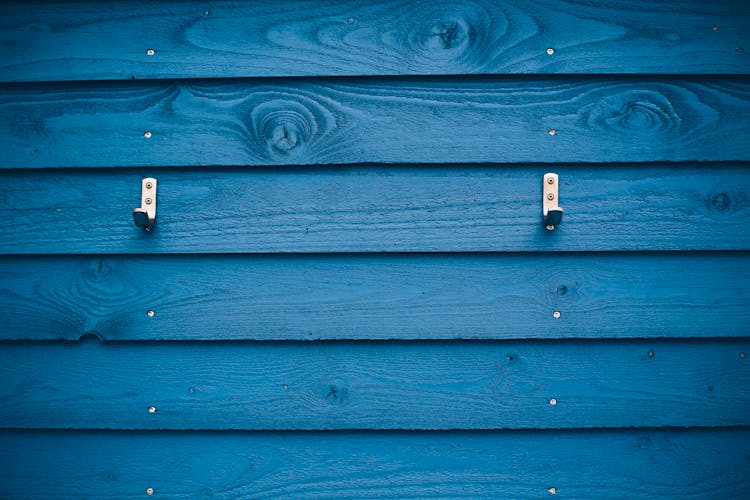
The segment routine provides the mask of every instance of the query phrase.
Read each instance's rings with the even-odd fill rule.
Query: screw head
[[[555,197],[553,193],[548,193],[547,195],[547,199],[550,200],[554,200]]]
[[[649,358],[653,358],[654,356],[654,352],[653,350],[649,350],[648,352],[648,356]]]
[[[558,403],[557,402],[556,398],[552,398],[549,400],[549,404],[553,406],[554,406]]]
[[[555,181],[553,177],[548,177],[547,179],[547,183],[551,185],[554,184]]]
[[[146,489],[146,494],[150,496],[154,494],[154,489],[150,487]]]
[[[741,359],[745,359],[746,356],[744,352],[741,352],[739,355],[739,356]]]
[[[555,487],[550,487],[548,490],[549,494],[554,495],[556,495],[557,491]]]
[[[546,228],[548,231],[552,231],[555,230],[555,226],[553,225],[547,225]]]
[[[145,204],[149,205],[152,204],[152,200],[151,198],[147,198],[143,201],[145,201]]]
[[[555,53],[555,49],[553,48],[547,48],[546,53],[549,55],[553,55]]]
[[[146,52],[148,56],[152,56],[155,55],[155,50],[153,49],[148,49]]]
[[[154,317],[155,313],[155,311],[153,310],[148,310],[147,312],[147,316],[150,317]]]
[[[148,409],[148,412],[151,414],[155,414],[156,412],[156,408],[154,406],[150,406]]]
[[[145,185],[146,189],[151,189],[153,186],[154,185],[150,182],[147,182]]]
[[[552,136],[556,135],[556,129],[550,129],[548,132],[549,135]]]
[[[561,317],[561,315],[560,311],[554,311],[553,314],[553,318],[557,319]]]
[[[144,133],[144,137],[147,138],[151,138],[152,134],[150,131],[148,131]]]

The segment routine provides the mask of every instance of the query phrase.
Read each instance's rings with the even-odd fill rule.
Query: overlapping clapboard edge
[[[649,253],[608,253],[279,255],[115,256],[7,256],[0,258],[0,315],[3,319],[0,338],[34,340],[77,339],[90,333],[106,341],[152,340],[487,339],[530,338],[740,337],[748,334],[747,305],[750,300],[750,275],[747,252]]]
[[[750,398],[746,389],[750,383],[750,340],[744,339],[540,341],[472,342],[231,342],[103,343],[91,339],[84,342],[1,342],[0,359],[3,382],[0,428],[56,428],[260,430],[578,428],[664,426],[733,426],[750,424]]]
[[[264,0],[247,4],[218,0],[205,5],[182,2],[151,4],[134,1],[94,4],[61,4],[57,2],[20,2],[4,6],[4,15],[0,23],[0,42],[7,48],[0,66],[0,81],[21,81],[220,77],[507,73],[748,73],[750,68],[748,27],[750,12],[746,3],[729,0],[681,3],[624,1],[597,5],[557,0],[538,2],[496,2],[485,0],[452,0],[433,2],[424,0],[364,2],[360,0],[317,2]]]
[[[750,218],[750,170],[747,163],[681,164],[653,164],[637,165],[609,164],[583,165],[556,165],[554,171],[560,175],[560,205],[565,208],[565,218],[556,231],[546,231],[542,223],[542,178],[549,165],[436,165],[362,166],[273,169],[264,168],[126,169],[0,170],[0,207],[14,214],[0,219],[0,254],[230,253],[582,251],[653,250],[749,250],[750,238],[746,223]],[[131,209],[139,204],[141,178],[150,176],[159,179],[158,212],[155,230],[148,233],[133,225]]]
[[[603,162],[750,161],[750,143],[745,138],[750,125],[750,79],[746,77],[621,77],[593,76],[524,77],[515,75],[506,77],[360,78],[49,83],[0,85],[0,168],[107,167],[111,166],[306,165],[366,163]]]
[[[408,497],[542,498],[553,493],[570,498],[706,499],[743,497],[750,485],[746,469],[746,444],[750,436],[747,428],[734,429],[557,431],[378,433],[216,433],[196,432],[184,433],[45,431],[0,431],[0,492],[9,497],[51,497],[144,496],[150,487],[154,496],[199,497],[355,497],[359,498]]]

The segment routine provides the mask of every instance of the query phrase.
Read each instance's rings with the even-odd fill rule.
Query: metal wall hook
[[[552,231],[555,227],[561,223],[563,214],[563,209],[558,206],[558,191],[559,178],[557,174],[553,173],[545,173],[543,181],[543,222],[547,230]]]
[[[142,182],[141,207],[133,209],[132,214],[136,226],[144,228],[146,231],[150,231],[155,224],[156,214],[156,204],[157,182],[155,178],[144,178]]]

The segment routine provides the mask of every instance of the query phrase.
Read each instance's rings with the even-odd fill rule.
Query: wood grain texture
[[[6,49],[0,65],[0,81],[19,81],[219,77],[511,73],[749,73],[750,59],[744,49],[750,49],[750,9],[747,3],[728,0],[671,2],[667,1],[621,0],[616,2],[448,0],[373,1],[349,0],[335,2],[296,0],[281,2],[267,0],[250,2],[214,1],[209,3],[187,2],[19,2],[5,6],[0,25],[0,42]]]
[[[750,340],[548,341],[367,343],[363,342],[283,343],[231,342],[207,343],[104,343],[89,339],[80,342],[0,343],[0,428],[217,429],[452,429],[719,426],[750,425],[750,359],[740,353],[750,353]]]
[[[749,487],[747,446],[750,430],[740,429],[536,431],[378,433],[336,432],[281,433],[195,432],[0,431],[0,493],[3,497],[66,498],[144,498],[147,487],[154,489],[154,498],[393,498],[495,498],[536,499],[550,496],[548,490],[554,486],[558,498],[689,499],[743,498]]]
[[[750,250],[750,168],[744,164],[627,166],[623,165],[554,166],[560,177],[560,204],[566,212],[561,225],[554,231],[547,231],[542,224],[542,179],[550,165],[418,167],[333,167],[286,169],[166,169],[28,170],[0,171],[0,209],[13,211],[14,216],[0,218],[0,254],[229,253],[389,252],[675,250]],[[141,178],[155,176],[159,183],[156,227],[150,233],[134,226],[131,210],[140,204]]]
[[[665,78],[645,77],[514,77],[284,80],[250,81],[102,82],[0,85],[0,168],[44,167],[260,165],[382,163],[549,162],[625,162],[750,160],[750,142],[745,139],[750,125],[750,81],[746,78]]]
[[[747,253],[714,253],[618,254],[590,254],[401,255],[221,256],[7,257],[0,259],[0,339],[77,339],[90,333],[106,340],[192,340],[443,339],[695,337],[744,337],[750,330],[746,313],[750,299],[750,273]]]

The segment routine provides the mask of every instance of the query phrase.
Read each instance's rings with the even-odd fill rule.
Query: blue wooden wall
[[[750,64],[750,3],[733,0],[696,1],[290,0],[170,2],[6,2],[0,23],[0,498],[468,497],[477,498],[747,498],[750,490]],[[158,178],[157,225],[150,233],[134,226],[130,211],[139,204],[142,177]],[[542,175],[559,173],[563,223],[553,232],[541,225]]]

